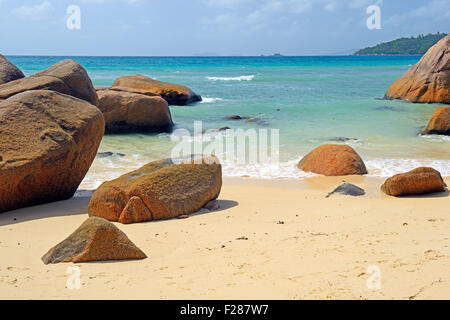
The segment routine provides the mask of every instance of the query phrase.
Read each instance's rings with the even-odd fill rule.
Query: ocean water
[[[421,56],[387,56],[357,57],[349,56],[315,57],[72,57],[86,68],[95,86],[110,86],[116,78],[123,75],[142,74],[161,80],[186,85],[204,98],[202,102],[187,106],[170,106],[176,129],[185,128],[192,134],[195,121],[202,121],[203,130],[216,129],[227,126],[233,129],[279,129],[279,165],[275,169],[266,163],[236,163],[229,158],[223,162],[223,176],[248,176],[258,178],[302,178],[310,175],[299,170],[295,166],[299,159],[315,147],[325,143],[345,143],[355,148],[365,161],[370,175],[384,177],[423,165],[431,166],[441,171],[444,176],[450,176],[450,138],[443,136],[422,136],[418,134],[425,126],[438,104],[414,104],[402,101],[381,100],[386,90],[392,82],[419,60]],[[169,134],[130,134],[104,136],[99,152],[113,152],[112,156],[96,158],[81,187],[87,189],[95,188],[103,181],[111,179],[153,160],[170,157],[172,148],[176,145]],[[65,57],[36,57],[14,56],[8,58],[29,75],[46,68]],[[255,120],[227,120],[226,116],[235,114],[250,117]]]

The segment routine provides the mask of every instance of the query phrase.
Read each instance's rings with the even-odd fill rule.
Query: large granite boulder
[[[105,130],[106,133],[121,133],[144,132],[171,132],[173,125],[170,109],[167,102],[159,96],[151,96],[123,91],[111,90],[99,90],[97,93],[99,100],[99,108],[102,112],[105,118],[106,125]]]
[[[14,80],[20,79],[25,77],[25,76],[20,69],[19,69],[8,60],[2,55],[0,53],[0,85]]]
[[[450,135],[450,107],[446,106],[442,106],[442,107],[437,108],[430,120],[427,127],[425,131],[425,133],[429,134],[433,134]]]
[[[69,95],[86,101],[96,106],[98,105],[98,100],[96,92],[88,75],[84,68],[79,64],[72,60],[62,60],[49,68],[28,77],[9,82],[0,86],[0,100],[6,99],[18,93],[30,90],[50,90]]]
[[[413,102],[426,103],[450,103],[450,35],[447,35],[428,50],[422,58],[403,75],[392,84],[387,91],[385,97],[392,99],[401,99]]]
[[[42,261],[46,264],[54,264],[64,262],[71,262],[76,263],[94,261],[123,260],[138,259],[143,259],[147,257],[125,234],[110,222],[104,219],[97,217],[90,217],[77,229],[71,235],[51,249],[42,257]]]
[[[200,96],[194,93],[192,90],[185,86],[155,80],[143,75],[134,75],[132,76],[123,76],[115,80],[112,87],[125,87],[143,90],[159,95],[167,101],[171,105],[185,105],[202,100]]]
[[[34,90],[20,93],[0,103],[0,212],[6,211],[28,206],[70,198],[74,194],[89,168],[95,157],[104,132],[104,118],[99,109],[85,101],[52,91],[42,90]]]
[[[405,173],[395,175],[387,179],[381,187],[381,190],[388,195],[396,196],[411,195],[420,195],[430,193],[445,191],[445,183],[442,178],[440,172],[434,169],[427,167],[420,167]]]
[[[367,174],[367,170],[363,161],[352,147],[345,145],[326,144],[316,148],[300,160],[297,167],[306,172],[311,172],[328,176],[362,175]]]
[[[220,193],[222,182],[221,164],[215,156],[203,157],[199,156],[182,159],[169,159],[152,162],[134,171],[124,175],[114,180],[103,183],[93,195],[89,204],[88,211],[90,216],[98,216],[113,221],[118,221],[122,223],[131,223],[152,220],[167,219],[196,212],[211,200],[216,199]]]

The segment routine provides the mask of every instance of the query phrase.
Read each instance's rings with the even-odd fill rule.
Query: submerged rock
[[[394,99],[400,99],[407,100],[411,102],[428,103],[450,103],[450,35],[447,35],[430,48],[420,60],[390,86],[385,94],[385,98]]]
[[[19,79],[24,78],[25,76],[19,68],[18,68],[2,55],[0,53],[0,85],[9,82]]]
[[[92,196],[88,209],[90,216],[99,216],[112,221],[118,221],[124,223],[129,223],[172,218],[185,214],[189,214],[198,211],[210,201],[216,199],[220,192],[222,184],[221,166],[217,158],[213,156],[205,157],[193,156],[183,159],[168,159],[152,162],[136,170],[122,176],[114,180],[103,183]]]
[[[388,195],[396,196],[411,195],[420,195],[430,193],[445,191],[445,184],[438,170],[428,167],[420,167],[405,173],[395,175],[387,179],[381,187],[381,190]]]
[[[185,105],[203,100],[202,98],[186,86],[155,80],[143,75],[134,75],[132,76],[123,76],[115,80],[112,87],[124,87],[142,90],[159,95],[167,101],[171,105]]]
[[[30,90],[50,90],[69,95],[86,101],[96,106],[98,105],[98,98],[91,81],[85,69],[79,64],[72,60],[62,60],[45,70],[28,77],[9,82],[0,86],[0,99],[6,99],[16,94]]]
[[[167,102],[159,96],[149,96],[141,94],[123,91],[113,90],[98,90],[99,108],[102,112],[105,118],[105,132],[110,133],[171,132],[173,125],[170,109]]]
[[[52,91],[39,90],[20,93],[0,103],[0,212],[11,210],[27,206],[67,199],[73,196],[95,157],[104,132],[104,119],[98,108],[86,101]]]
[[[42,261],[46,264],[53,264],[65,262],[71,262],[76,263],[94,261],[125,260],[136,259],[143,259],[147,257],[125,234],[110,222],[104,219],[96,217],[90,217],[76,230],[67,238],[52,248],[42,257]]]
[[[353,148],[346,145],[325,144],[316,148],[304,157],[301,160],[298,164],[298,168],[306,172],[311,172],[328,176],[360,175],[367,174],[367,170],[363,161]]]
[[[446,106],[442,106],[442,107],[437,108],[435,112],[431,118],[425,131],[425,133],[429,134],[433,134],[450,135],[450,107]]]
[[[125,154],[113,152],[100,152],[98,153],[97,153],[96,157],[99,158],[113,157],[115,156],[120,157],[124,157],[125,155]]]
[[[343,194],[343,195],[360,196],[365,195],[365,190],[355,185],[349,183],[345,183],[339,186],[326,196],[327,198],[336,193]]]

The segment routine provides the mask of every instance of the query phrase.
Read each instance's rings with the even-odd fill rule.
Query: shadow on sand
[[[68,216],[86,214],[87,218],[88,204],[90,200],[90,194],[78,195],[67,200],[59,201],[35,206],[23,208],[11,211],[0,213],[0,226],[10,225],[18,223],[46,218]]]

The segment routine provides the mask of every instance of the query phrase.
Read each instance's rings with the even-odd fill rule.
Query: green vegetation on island
[[[427,50],[441,39],[447,35],[446,33],[441,33],[439,32],[435,34],[422,35],[418,35],[418,37],[402,38],[388,42],[382,43],[375,46],[362,49],[354,53],[354,55],[405,55],[424,54]]]

